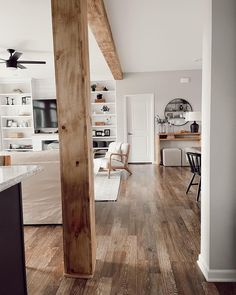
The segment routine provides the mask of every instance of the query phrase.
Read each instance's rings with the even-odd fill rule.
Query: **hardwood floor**
[[[169,295],[173,294],[200,295],[236,294],[236,284],[227,283],[207,283],[197,266],[196,262],[199,252],[200,231],[199,226],[199,209],[195,202],[195,190],[186,197],[185,192],[190,176],[188,168],[167,168],[150,165],[131,165],[132,177],[123,177],[120,190],[120,195],[117,202],[96,202],[97,257],[96,270],[94,278],[90,280],[63,278],[62,226],[25,227],[27,275],[29,295],[47,294],[66,295],[72,294],[101,295],[117,294],[122,295],[144,295],[155,294]]]

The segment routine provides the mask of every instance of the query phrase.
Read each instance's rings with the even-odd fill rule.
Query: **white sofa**
[[[24,224],[62,224],[61,201],[60,169],[59,164],[59,151],[55,150],[51,151],[47,150],[48,151],[10,153],[12,165],[24,164],[28,165],[33,164],[40,165],[43,169],[41,172],[23,181],[22,186],[23,210]]]

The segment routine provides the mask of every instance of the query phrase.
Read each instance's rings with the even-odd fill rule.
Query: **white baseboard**
[[[197,262],[199,267],[203,274],[205,278],[208,282],[236,282],[236,269],[228,270],[221,269],[223,270],[215,269],[209,269],[209,268],[205,262],[201,255],[200,254]]]

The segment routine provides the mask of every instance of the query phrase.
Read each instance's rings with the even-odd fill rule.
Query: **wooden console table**
[[[197,142],[195,141],[200,142],[201,140],[201,135],[200,133],[182,132],[178,132],[174,133],[161,133],[157,134],[156,139],[156,161],[159,166],[161,162],[161,146],[162,142]]]

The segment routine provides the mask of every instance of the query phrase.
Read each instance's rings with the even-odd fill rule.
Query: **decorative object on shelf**
[[[91,89],[93,92],[96,91],[97,84],[96,86],[96,84],[92,84],[91,87]]]
[[[97,99],[100,100],[103,98],[103,94],[99,93],[98,95],[97,93]]]
[[[26,101],[27,103],[26,98],[26,97],[22,97],[22,105],[26,105]]]
[[[32,115],[28,112],[21,112],[20,111],[19,116],[30,116]]]
[[[110,109],[107,105],[103,105],[101,109],[101,110],[104,114],[109,112],[110,110]]]
[[[32,145],[26,145],[14,144],[10,144],[9,147],[9,149],[13,149],[24,150],[29,150],[33,148]]]
[[[198,133],[199,129],[199,125],[195,122],[197,121],[201,121],[201,112],[189,112],[187,113],[186,114],[186,122],[193,122],[190,126],[191,133]]]
[[[22,93],[24,92],[20,89],[18,88],[16,89],[14,89],[13,92],[21,94]]]
[[[20,127],[25,127],[23,128],[28,127],[29,127],[29,123],[26,121],[24,121],[20,123],[19,126]]]
[[[9,101],[9,97],[6,97],[6,105],[10,105]]]
[[[10,119],[6,121],[6,127],[12,127],[13,120]]]
[[[166,139],[168,135],[166,134],[160,134],[159,137],[161,139]]]
[[[102,136],[100,137],[102,137],[103,135],[103,131],[97,130],[95,132],[95,136],[98,137]]]
[[[12,132],[8,134],[8,137],[11,138],[24,138],[24,133],[22,132]]]
[[[103,98],[101,99],[95,99],[95,103],[105,103],[107,101]]]
[[[105,122],[101,121],[96,121],[95,124],[95,126],[104,126],[105,124]]]
[[[160,115],[155,115],[155,119],[157,123],[159,126],[159,133],[165,133],[166,131],[166,125],[167,121],[166,119],[162,119],[158,116]]]
[[[184,110],[184,108],[182,104],[179,106],[179,110],[182,111]]]
[[[93,148],[96,148],[98,146],[97,141],[93,141]]]
[[[109,89],[105,86],[103,89],[103,91],[109,91]]]
[[[11,98],[12,102],[11,105],[14,105],[14,98]]]
[[[190,112],[192,111],[192,107],[188,101],[184,99],[180,98],[175,98],[177,99],[174,99],[167,104],[165,108],[164,113],[166,120],[172,124],[174,126],[182,126],[186,124],[185,118],[186,112]]]
[[[92,136],[95,137],[96,135],[96,131],[94,130],[92,130]]]
[[[110,129],[104,129],[104,136],[110,136]]]
[[[108,117],[106,117],[106,125],[112,125],[112,117],[110,116]]]
[[[11,127],[18,127],[18,123],[16,121],[12,121]]]
[[[99,83],[97,83],[96,87],[96,91],[103,91],[104,87],[105,86]]]

